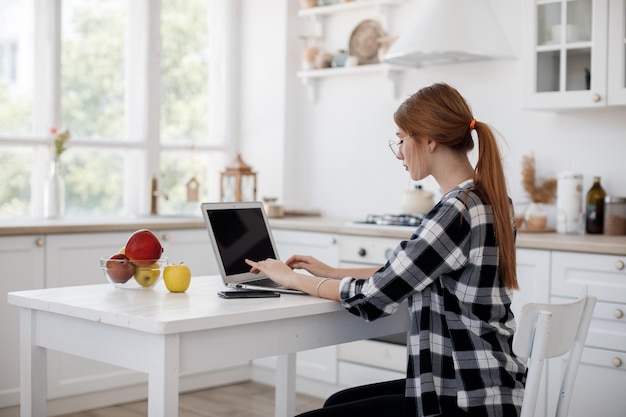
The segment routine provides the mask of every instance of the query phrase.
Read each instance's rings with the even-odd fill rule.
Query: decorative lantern
[[[247,164],[242,160],[241,155],[238,155],[236,159],[232,161],[220,175],[220,191],[221,201],[227,202],[234,201],[256,201],[256,175],[251,166]]]

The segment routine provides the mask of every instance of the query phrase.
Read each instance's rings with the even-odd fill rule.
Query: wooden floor
[[[251,382],[236,384],[181,394],[179,402],[179,417],[270,417],[274,415],[274,387]],[[70,414],[60,417],[134,417],[147,416],[147,401],[141,401],[117,406]],[[296,401],[296,411],[300,413],[321,407],[324,400],[319,398],[298,394]]]

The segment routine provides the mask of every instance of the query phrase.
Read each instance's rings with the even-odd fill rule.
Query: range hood
[[[392,64],[416,67],[452,63],[505,58],[513,56],[509,45],[499,25],[488,0],[421,0],[417,14],[408,31],[392,44],[382,61]]]

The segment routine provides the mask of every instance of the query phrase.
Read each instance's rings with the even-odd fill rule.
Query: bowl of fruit
[[[154,287],[161,277],[163,270],[168,263],[167,257],[163,256],[163,249],[157,237],[149,229],[141,229],[132,234],[123,248],[117,253],[105,258],[100,258],[100,265],[108,282],[114,286],[119,288],[142,289],[148,289]]]

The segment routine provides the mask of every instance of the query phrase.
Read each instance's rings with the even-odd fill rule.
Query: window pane
[[[0,148],[0,177],[3,181],[0,181],[0,218],[21,218],[30,217],[31,213],[30,206],[30,200],[31,196],[30,187],[30,175],[33,158],[33,149],[4,146]]]
[[[219,201],[219,172],[225,165],[224,153],[219,151],[207,152],[168,151],[161,153],[161,162],[162,176],[159,182],[161,191],[168,197],[159,199],[159,213],[164,214],[186,214],[200,215],[199,203],[205,201]],[[198,185],[198,201],[189,201],[187,193],[188,186],[193,187],[196,180]]]
[[[162,27],[161,100],[161,143],[208,143],[208,2],[204,0],[162,0]]]
[[[0,0],[0,104],[0,135],[25,135],[30,133],[32,129],[33,62],[34,54],[33,49],[34,25],[33,0]]]
[[[124,134],[124,50],[127,15],[126,2],[122,0],[64,0],[62,11],[62,71],[61,69],[63,127],[69,128],[75,137],[121,138]]]
[[[92,149],[82,149],[70,148],[63,156],[63,169],[66,193],[65,212],[67,216],[75,217],[91,215],[121,215],[124,210],[123,202],[124,190],[124,169],[128,151]]]

